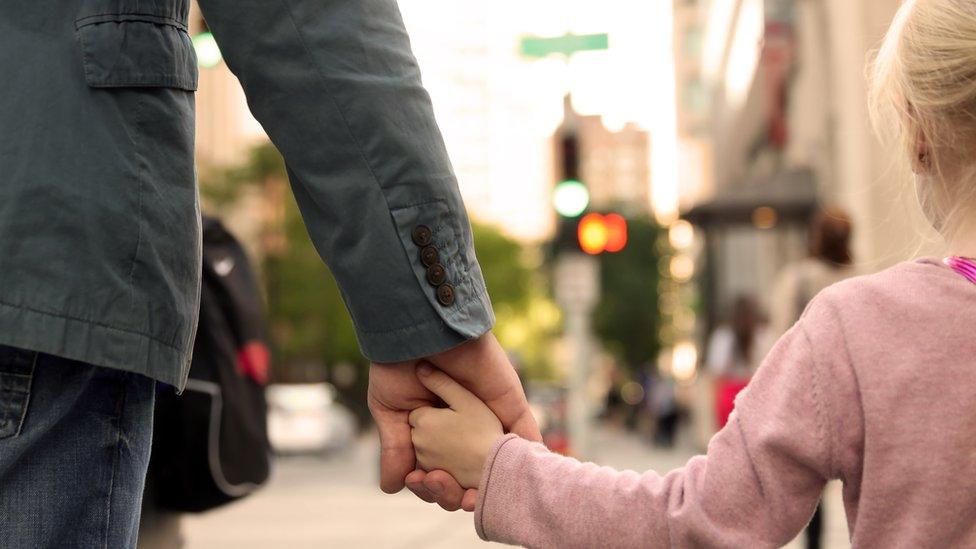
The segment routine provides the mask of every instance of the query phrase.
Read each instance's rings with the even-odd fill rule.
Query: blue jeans
[[[144,481],[150,453],[155,381],[140,375],[103,368],[48,355],[0,346],[0,547],[7,549],[61,547],[106,548],[135,547]]]

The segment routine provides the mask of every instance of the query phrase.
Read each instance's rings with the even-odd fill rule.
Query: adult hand
[[[416,461],[410,435],[408,416],[411,410],[438,402],[438,398],[421,384],[415,373],[416,367],[422,360],[399,363],[374,363],[370,370],[368,404],[379,430],[381,446],[381,488],[388,493],[394,493],[402,489],[405,483],[423,500],[436,503],[449,510],[463,509],[474,510],[475,490],[464,491],[450,475],[442,471],[423,472],[415,469]],[[481,399],[499,419],[506,431],[515,433],[529,440],[542,440],[516,373],[495,337],[490,333],[448,351],[423,359],[446,373]]]

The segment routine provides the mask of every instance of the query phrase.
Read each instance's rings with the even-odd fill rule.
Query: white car
[[[266,393],[269,410],[268,421],[269,439],[276,452],[282,454],[309,453],[322,453],[344,448],[349,444],[355,433],[355,420],[351,412],[336,401],[336,389],[328,383],[311,383],[309,384],[275,384],[268,387]]]

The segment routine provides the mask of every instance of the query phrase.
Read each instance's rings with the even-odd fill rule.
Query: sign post
[[[555,267],[555,297],[565,315],[565,336],[573,358],[568,382],[567,423],[570,445],[577,457],[584,459],[588,456],[590,448],[590,430],[593,410],[588,395],[587,387],[592,370],[592,360],[595,347],[592,334],[591,315],[599,299],[599,263],[595,257],[579,253],[561,253]]]
[[[554,287],[557,301],[565,314],[565,339],[573,357],[568,380],[567,425],[571,446],[578,457],[584,458],[589,454],[591,425],[593,410],[587,390],[595,347],[591,323],[591,315],[599,299],[599,263],[595,257],[580,253],[574,238],[571,247],[577,251],[570,251],[557,230],[557,250]],[[562,224],[572,223],[575,229],[575,219],[586,211],[589,199],[585,183],[579,181],[579,144],[573,128],[562,136],[561,153],[562,179],[554,194],[554,206]],[[569,35],[550,37],[527,36],[522,38],[520,48],[523,56],[529,58],[543,58],[555,54],[562,55],[568,60],[576,52],[609,49],[608,34]]]

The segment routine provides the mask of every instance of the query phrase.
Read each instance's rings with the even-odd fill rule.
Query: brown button
[[[415,244],[422,247],[430,244],[432,240],[432,232],[430,228],[424,225],[417,225],[412,232],[412,239]]]
[[[445,282],[447,275],[446,269],[440,264],[434,264],[427,269],[426,276],[428,282],[433,286],[437,286]]]
[[[439,303],[444,306],[451,306],[455,300],[455,292],[454,288],[451,284],[445,283],[437,287],[436,294]]]
[[[438,249],[434,246],[430,245],[423,248],[421,251],[420,257],[422,262],[425,266],[430,267],[438,263],[439,263],[439,253]]]

